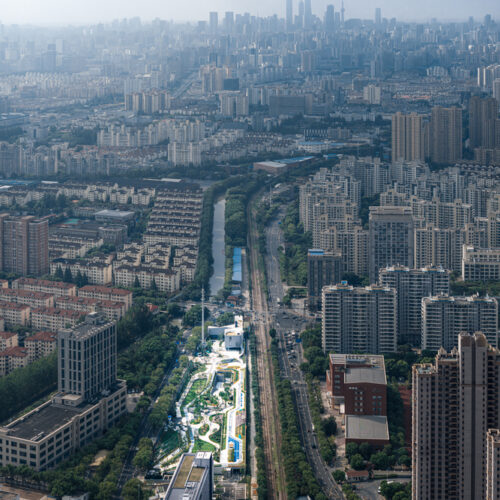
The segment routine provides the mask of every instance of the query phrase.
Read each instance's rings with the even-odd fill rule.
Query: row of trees
[[[174,369],[170,375],[169,382],[161,391],[160,395],[149,417],[149,422],[153,428],[158,428],[166,422],[176,400],[183,388],[193,367],[187,356],[182,356],[179,360],[179,366]]]
[[[262,419],[260,407],[260,389],[258,379],[257,354],[256,347],[256,338],[253,332],[249,335],[249,348],[251,356],[252,373],[251,382],[254,410],[253,416],[255,420],[255,436],[254,441],[257,466],[257,478],[258,496],[259,500],[266,500],[268,497],[268,490],[266,470],[266,461],[263,447],[264,445],[263,438]]]
[[[54,275],[55,279],[69,283],[73,283],[79,288],[84,286],[89,283],[87,275],[84,273],[82,274],[79,269],[77,273],[74,278],[70,268],[66,267],[64,271],[63,271],[61,266],[58,266]]]
[[[282,224],[286,245],[284,252],[280,256],[280,266],[282,277],[289,285],[305,286],[307,283],[307,255],[308,249],[312,247],[312,237],[310,232],[305,233],[303,226],[299,219],[299,202],[297,197],[295,202],[290,205]]]
[[[311,467],[307,460],[305,453],[300,441],[299,434],[299,425],[293,399],[291,385],[290,381],[282,378],[279,366],[278,353],[278,342],[274,338],[271,343],[271,351],[275,381],[277,389],[279,410],[281,427],[282,447],[282,453],[285,469],[287,488],[287,494],[289,498],[296,498],[301,495],[309,495],[318,500],[326,500],[326,496],[322,492]]]

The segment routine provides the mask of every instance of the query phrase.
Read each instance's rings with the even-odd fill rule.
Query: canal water
[[[212,296],[216,295],[219,290],[223,287],[225,275],[225,247],[224,243],[225,233],[224,227],[225,217],[225,199],[221,199],[215,204],[214,211],[213,236],[212,247],[212,253],[214,261],[213,266],[214,271],[212,276],[210,279],[210,292]]]

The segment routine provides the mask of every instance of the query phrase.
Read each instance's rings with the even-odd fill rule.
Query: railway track
[[[264,443],[264,452],[266,459],[266,474],[268,482],[268,497],[275,499],[286,499],[286,481],[283,463],[280,456],[281,444],[281,435],[279,411],[277,401],[277,396],[270,352],[270,340],[268,332],[271,327],[267,299],[263,291],[259,267],[258,235],[254,212],[250,202],[247,216],[248,220],[248,245],[250,256],[250,262],[252,286],[252,306],[256,336],[257,362],[259,384],[260,390],[262,423]]]

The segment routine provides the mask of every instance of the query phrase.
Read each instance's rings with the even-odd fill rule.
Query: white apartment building
[[[397,294],[398,314],[398,342],[404,344],[408,343],[419,347],[421,339],[421,302],[423,297],[443,295],[448,296],[450,291],[450,272],[441,268],[434,268],[430,267],[418,269],[412,269],[402,266],[392,266],[379,271],[379,282],[382,286],[396,290]]]
[[[475,248],[471,246],[464,245],[462,257],[462,279],[465,281],[473,281],[477,282],[500,281],[500,248]]]
[[[475,296],[467,297],[436,296],[432,297],[423,297],[422,302],[422,332],[421,347],[426,350],[437,351],[441,348],[450,350],[457,346],[460,332],[466,332],[471,333],[479,331],[483,333],[490,344],[496,348],[498,344],[498,303],[496,299],[488,297],[482,298]]]
[[[338,285],[324,287],[322,297],[322,346],[324,351],[348,354],[357,352],[374,354],[395,352],[397,345],[397,309],[396,292],[392,289],[374,285],[363,288],[355,288],[344,282]]]

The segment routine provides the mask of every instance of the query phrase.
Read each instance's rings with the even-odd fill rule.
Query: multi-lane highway
[[[270,305],[269,310],[272,316],[272,323],[276,330],[280,345],[280,366],[283,376],[290,379],[299,419],[301,440],[308,460],[320,485],[327,496],[332,499],[343,499],[344,496],[340,488],[333,479],[332,473],[320,455],[317,438],[314,432],[312,420],[309,408],[307,386],[300,368],[303,359],[302,344],[296,342],[295,336],[292,332],[301,332],[307,324],[307,319],[301,316],[285,310],[277,302],[282,303],[284,292],[280,274],[278,247],[284,247],[283,235],[279,222],[284,216],[284,212],[279,212],[277,216],[266,229],[266,239],[267,245],[266,266],[270,296]]]

